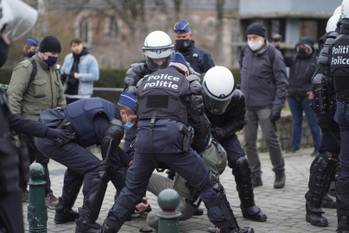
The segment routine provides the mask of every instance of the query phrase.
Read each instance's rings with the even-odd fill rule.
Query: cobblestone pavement
[[[320,228],[312,226],[305,222],[304,200],[304,195],[306,191],[309,173],[309,167],[313,157],[310,157],[311,149],[305,149],[298,153],[285,155],[286,171],[287,180],[285,188],[280,190],[273,189],[273,185],[274,175],[271,169],[271,164],[267,154],[261,154],[262,159],[263,179],[264,185],[255,189],[255,196],[256,204],[261,207],[268,216],[267,222],[263,223],[258,223],[246,220],[242,216],[239,206],[238,196],[235,187],[235,182],[231,173],[231,169],[227,168],[221,178],[222,182],[226,189],[227,195],[240,226],[253,226],[256,233],[295,233],[310,232],[323,233],[335,232],[336,224],[335,210],[325,209],[329,222],[329,227],[325,228]],[[211,225],[205,215],[180,223],[180,231],[184,233],[194,233],[207,232],[207,228]],[[49,165],[52,184],[52,188],[56,194],[60,196],[65,168],[51,160]],[[52,232],[67,233],[74,232],[75,228],[74,224],[55,225],[53,221],[54,211],[48,209],[48,232]],[[111,184],[109,185],[98,222],[102,223],[109,209],[112,205],[115,192]],[[139,230],[144,224],[144,219],[139,218],[125,223],[120,232],[127,233],[139,232]],[[150,202],[152,205],[153,209],[157,209],[156,199],[153,195],[149,194]],[[82,195],[80,194],[74,209],[82,205]],[[26,218],[27,203],[23,207],[26,225],[26,229],[28,229]]]

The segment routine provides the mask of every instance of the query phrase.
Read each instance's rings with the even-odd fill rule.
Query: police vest
[[[185,99],[189,92],[189,83],[184,75],[179,72],[175,67],[169,67],[155,72],[148,76],[146,76],[137,90],[138,100],[138,119],[143,120],[150,119],[154,117],[158,119],[172,119],[187,124],[188,120],[188,114]]]
[[[334,81],[334,86],[336,94],[338,100],[343,101],[349,101],[349,35],[340,35],[332,45],[331,54],[331,75]]]
[[[117,108],[113,103],[108,101],[101,98],[95,97],[97,98],[82,99],[67,105],[64,111],[66,119],[69,121],[77,134],[80,145],[85,146],[93,145],[98,143],[97,135],[96,135],[94,127],[94,119],[97,114],[105,114],[109,121],[115,118],[119,118]]]
[[[0,128],[0,197],[7,194],[15,191],[19,191],[19,158],[16,147],[14,145],[11,140],[9,124],[8,123],[8,118],[9,110],[6,101],[6,97],[2,90],[0,90],[0,123],[1,121]]]

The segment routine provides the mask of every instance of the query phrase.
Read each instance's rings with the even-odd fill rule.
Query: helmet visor
[[[204,95],[203,93],[204,99],[204,103],[205,107],[211,114],[215,115],[219,115],[224,114],[231,100],[231,98],[220,100],[216,98],[210,97],[204,90]]]

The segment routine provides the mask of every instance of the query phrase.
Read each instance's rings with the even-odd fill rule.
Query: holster
[[[186,126],[183,124],[182,123],[179,127],[179,131],[183,134],[183,147],[182,149],[184,153],[188,152],[191,146],[193,139],[194,135],[194,131],[192,127],[188,126]]]

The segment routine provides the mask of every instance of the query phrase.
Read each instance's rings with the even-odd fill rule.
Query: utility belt
[[[347,92],[340,92],[342,93],[337,93],[336,97],[339,102],[342,102],[349,103],[349,93]]]
[[[191,146],[193,140],[194,134],[194,129],[190,126],[188,126],[183,123],[176,120],[160,118],[156,118],[156,114],[155,113],[152,117],[152,118],[141,119],[137,122],[139,127],[145,126],[149,126],[151,129],[153,134],[153,131],[156,127],[158,125],[168,124],[170,120],[171,121],[172,121],[177,125],[178,125],[179,132],[182,134],[183,138],[183,142],[182,151],[186,153],[187,152],[188,152]]]

